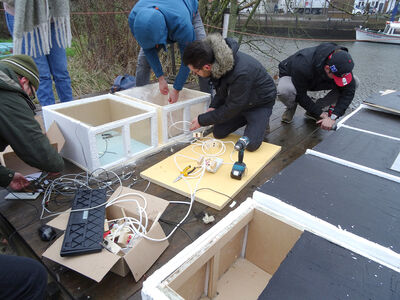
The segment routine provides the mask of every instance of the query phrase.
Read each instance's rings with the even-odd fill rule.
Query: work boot
[[[291,108],[287,108],[283,114],[282,117],[281,121],[285,123],[290,124],[292,122],[297,106],[296,104],[295,106]]]

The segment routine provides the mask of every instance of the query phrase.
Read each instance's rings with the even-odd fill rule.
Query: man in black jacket
[[[31,98],[35,97],[34,92],[38,89],[39,83],[39,72],[32,58],[26,55],[14,55],[1,60],[0,63],[0,151],[3,151],[9,144],[18,156],[26,163],[41,170],[54,173],[62,171],[64,167],[64,162],[62,158],[51,145],[48,139],[42,132],[39,124],[34,118],[34,111],[35,107]],[[25,177],[19,173],[0,165],[0,187],[9,187],[14,190],[18,190],[28,187],[29,183]]]
[[[250,142],[246,150],[253,151],[258,149],[262,143],[276,97],[276,88],[272,79],[263,66],[254,58],[244,53],[240,52],[238,43],[231,39],[223,39],[219,34],[214,34],[201,41],[194,41],[186,47],[183,57],[183,62],[196,74],[202,77],[209,77],[216,91],[209,108],[206,113],[201,114],[192,121],[190,130],[195,130],[202,126],[214,125],[213,133],[215,138],[223,138],[246,124],[244,135],[248,137]]]
[[[333,43],[323,43],[318,46],[302,49],[286,59],[279,64],[279,81],[277,89],[278,93],[278,99],[282,101],[287,107],[282,117],[282,122],[291,123],[298,103],[306,110],[306,115],[315,118],[322,129],[329,130],[333,127],[337,118],[343,115],[354,97],[357,79],[352,74],[354,63],[349,53],[347,48],[341,47]],[[320,91],[322,90],[331,90],[325,97],[314,102],[311,99],[307,94],[307,91]],[[322,108],[336,103],[336,107],[328,113],[323,111]]]

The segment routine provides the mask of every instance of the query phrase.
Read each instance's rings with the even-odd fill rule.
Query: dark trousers
[[[217,124],[214,125],[213,133],[215,138],[220,139],[224,138],[236,130],[245,125],[246,127],[243,135],[248,137],[250,142],[246,149],[249,151],[254,151],[258,149],[263,141],[266,129],[272,112],[272,108],[264,107],[256,107],[243,112],[237,116],[223,123]]]
[[[9,300],[16,299],[28,299],[41,300],[45,299],[45,295],[47,283],[47,272],[43,265],[32,259],[24,257],[4,255],[0,255],[0,299],[5,299]]]

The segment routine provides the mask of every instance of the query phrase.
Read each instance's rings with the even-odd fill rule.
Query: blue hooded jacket
[[[129,16],[129,25],[133,35],[143,49],[145,55],[149,63],[157,78],[164,75],[157,51],[157,47],[165,47],[167,43],[172,43],[177,42],[182,56],[185,48],[188,44],[195,40],[195,34],[192,22],[198,10],[198,0],[140,0],[133,8]],[[178,74],[174,83],[175,90],[181,90],[189,74],[190,70],[182,61]]]

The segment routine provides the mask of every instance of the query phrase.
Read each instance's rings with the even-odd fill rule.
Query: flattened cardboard
[[[77,256],[65,257],[61,257],[60,253],[64,236],[64,234],[56,240],[43,254],[42,256],[67,267],[80,273],[98,282],[100,282],[109,271],[120,258],[118,255],[115,255],[105,249],[98,253],[88,254]]]
[[[146,239],[142,239],[137,243],[135,245],[135,251],[131,251],[126,254],[124,258],[130,269],[131,270],[136,281],[138,281],[153,264],[164,251],[168,246],[168,241],[159,242],[151,241]],[[152,227],[148,234],[152,238],[161,239],[165,237],[164,231],[162,229],[159,223],[155,222]]]
[[[17,156],[13,149],[8,145],[5,150],[0,154],[0,161],[2,165],[15,171],[17,171],[23,175],[27,175],[41,171],[38,169],[28,165]],[[46,134],[51,144],[59,153],[65,144],[65,140],[57,124],[53,122],[50,127]],[[44,128],[41,124],[42,131],[44,132]]]
[[[81,256],[71,257],[60,257],[60,253],[63,237],[62,236],[51,246],[46,250],[43,256],[74,270],[98,282],[111,270],[115,273],[121,276],[126,276],[131,271],[137,282],[153,264],[168,246],[168,240],[157,242],[150,241],[144,238],[139,238],[136,242],[134,247],[123,257],[117,256],[103,249],[100,253],[89,254]],[[135,193],[143,195],[147,201],[146,211],[151,225],[148,236],[153,238],[162,239],[165,235],[158,221],[159,218],[168,205],[168,201],[142,192],[124,187],[119,187],[108,200],[109,202],[119,196],[121,200],[130,198],[130,195],[122,196],[131,193]],[[116,204],[107,208],[106,212],[107,218],[122,217],[122,207],[126,215],[137,217],[138,208],[136,204],[126,202]],[[53,227],[61,230],[65,230],[69,217],[69,213],[65,213],[46,223]],[[143,200],[137,197],[138,202],[143,205]],[[94,269],[93,265],[100,265]],[[111,260],[108,258],[112,256]]]

